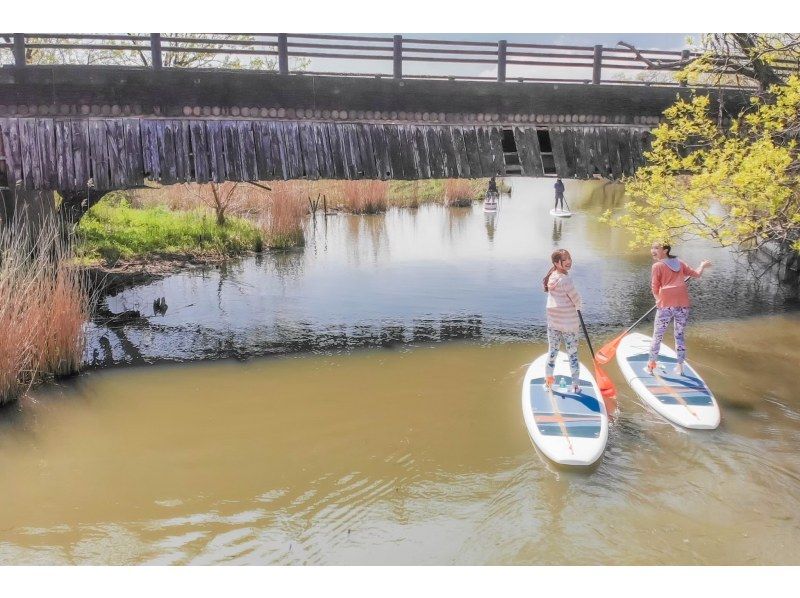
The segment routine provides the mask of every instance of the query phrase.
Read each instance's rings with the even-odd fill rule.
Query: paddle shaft
[[[595,355],[585,323],[580,310],[576,310],[588,345],[592,356],[593,360],[595,359]]]

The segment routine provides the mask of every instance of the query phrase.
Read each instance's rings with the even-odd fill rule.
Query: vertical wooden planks
[[[206,121],[206,136],[209,154],[210,180],[219,183],[226,181],[226,170],[223,132],[222,121],[212,120]]]
[[[499,175],[501,176],[505,174],[505,163],[502,142],[502,129],[499,127],[491,127],[489,130],[489,144],[491,148],[492,168],[492,175]]]
[[[124,132],[121,119],[109,119],[101,121],[105,128],[104,132],[107,137],[107,145],[111,188],[116,189],[121,189],[127,187],[127,177],[126,156],[124,144]]]
[[[342,142],[340,138],[338,125],[334,123],[325,123],[324,126],[329,142],[334,170],[334,178],[339,179],[347,179],[349,171],[346,164],[345,154],[342,148]]]
[[[239,146],[239,153],[241,165],[242,180],[247,181],[254,181],[258,180],[258,170],[256,156],[254,132],[253,131],[253,121],[237,121],[237,139]]]
[[[76,190],[72,149],[71,131],[69,121],[55,121],[55,138],[57,157],[57,177],[58,189],[66,191],[71,191]]]
[[[303,168],[306,178],[310,180],[317,180],[319,177],[319,169],[316,148],[316,143],[312,124],[303,122],[298,125],[299,127],[300,151],[303,162]]]
[[[374,179],[378,178],[378,171],[375,157],[375,153],[371,135],[366,125],[362,124],[353,125],[358,143],[360,160],[364,178],[370,179]]]
[[[420,170],[419,163],[419,156],[417,152],[415,134],[409,125],[398,125],[400,135],[404,173],[407,180],[415,180],[419,179],[419,174]]]
[[[458,171],[458,176],[461,178],[470,178],[473,176],[471,170],[468,157],[462,127],[454,126],[450,128],[452,137]]]
[[[445,177],[450,178],[456,178],[458,175],[458,167],[455,156],[455,150],[452,137],[448,126],[436,126],[435,129],[438,137],[441,151],[444,158],[445,173]]]
[[[19,139],[19,121],[15,118],[9,119],[0,119],[0,134],[2,137],[9,186],[14,187],[18,184],[24,184],[23,176],[21,151]]]
[[[438,179],[446,177],[446,165],[445,158],[442,151],[439,137],[434,127],[430,126],[425,126],[425,137],[427,144],[429,166],[431,178]]]
[[[619,150],[619,137],[618,130],[615,128],[606,127],[606,136],[611,174],[614,180],[620,180],[623,175],[623,170]]]
[[[203,120],[191,120],[189,124],[189,130],[192,150],[191,154],[191,158],[195,182],[202,184],[207,183],[211,180],[210,165],[210,159],[205,124]]]
[[[225,172],[227,180],[234,181],[243,181],[244,179],[241,155],[241,147],[238,135],[238,127],[236,121],[222,121],[222,135],[224,151]]]
[[[105,121],[98,119],[93,119],[89,121],[89,143],[91,175],[96,190],[107,190],[111,188],[111,181],[108,146],[108,140]]]
[[[465,127],[462,130],[471,176],[475,178],[483,176],[483,169],[481,163],[476,127]]]
[[[376,162],[376,171],[378,176],[381,180],[385,180],[391,177],[391,164],[388,153],[388,141],[382,126],[375,124],[366,125],[369,129],[372,140],[372,144]]]
[[[563,134],[565,155],[569,169],[571,173],[570,177],[582,178],[586,178],[580,162],[579,149],[579,144],[577,141],[574,129],[567,127],[563,127]]]
[[[90,161],[88,121],[75,120],[70,122],[73,163],[76,189],[86,189],[90,176]]]
[[[192,150],[189,126],[189,121],[185,119],[182,119],[173,121],[173,129],[176,141],[176,168],[179,182],[191,182],[194,178],[191,156]]]
[[[431,178],[430,159],[427,141],[425,133],[425,128],[421,126],[411,125],[410,130],[414,140],[417,158],[417,167],[420,179],[427,179]]]
[[[159,157],[161,165],[161,184],[175,184],[178,180],[176,159],[175,140],[174,133],[169,121],[156,121],[156,127],[158,143]]]
[[[146,178],[156,181],[160,179],[160,163],[158,155],[157,130],[155,121],[144,119],[140,121],[140,128],[142,143],[142,148],[143,168]]]
[[[38,149],[36,142],[36,136],[35,123],[34,119],[24,118],[19,120],[19,127],[20,143],[22,162],[22,169],[25,189],[33,189],[41,186],[41,171],[39,162]]]
[[[304,173],[299,127],[296,122],[286,122],[284,123],[278,123],[282,131],[283,145],[283,155],[285,162],[284,166],[289,179],[298,179],[303,177]]]
[[[632,161],[630,145],[630,138],[628,134],[628,129],[618,129],[618,148],[624,176],[632,176],[634,171],[633,161]]]
[[[394,179],[402,179],[406,178],[404,168],[401,152],[401,146],[400,135],[397,124],[384,124],[383,128],[387,141],[388,152],[391,169],[391,177]]]
[[[324,124],[320,123],[314,123],[313,128],[319,173],[320,178],[329,179],[335,178],[335,169],[330,145],[330,141]]]
[[[144,181],[142,144],[140,129],[140,121],[136,118],[123,119],[123,133],[126,159],[125,163],[127,186],[141,186]]]
[[[564,147],[564,139],[561,127],[549,127],[549,132],[555,167],[557,176],[563,178],[569,178],[575,174],[570,172],[566,159]]]
[[[57,165],[57,157],[55,142],[55,129],[53,119],[45,118],[38,118],[35,120],[36,128],[36,139],[39,149],[40,162],[42,181],[42,185],[41,189],[55,190],[58,186]]]
[[[574,136],[576,148],[576,154],[580,178],[587,179],[591,178],[594,170],[592,160],[590,140],[591,130],[586,127],[577,127],[572,130]]]
[[[526,130],[515,126],[513,129],[513,134],[523,176],[533,176],[529,173],[533,171],[533,161],[528,146],[528,140],[526,136]]]
[[[525,135],[524,135],[532,164],[531,174],[527,176],[544,177],[544,167],[537,129],[533,127],[525,129]]]
[[[490,176],[494,174],[494,162],[490,140],[490,132],[488,128],[484,127],[477,127],[478,154],[481,164],[482,176]]]

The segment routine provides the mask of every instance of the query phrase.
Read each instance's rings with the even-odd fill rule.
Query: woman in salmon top
[[[559,249],[552,252],[551,259],[553,265],[543,280],[544,291],[549,294],[546,306],[547,316],[547,329],[549,349],[545,372],[545,383],[548,388],[553,387],[555,360],[562,341],[569,356],[572,379],[572,392],[580,393],[579,376],[578,343],[579,320],[577,312],[581,307],[581,298],[568,274],[572,264],[571,256],[567,250]]]
[[[670,321],[674,321],[674,332],[677,357],[676,374],[682,375],[686,351],[684,337],[684,330],[688,320],[691,304],[685,279],[686,277],[699,278],[705,269],[711,266],[710,262],[704,259],[695,271],[681,260],[671,254],[671,245],[655,242],[651,248],[651,255],[655,261],[651,271],[651,290],[658,308],[654,324],[654,330],[647,368],[650,373],[655,369],[662,340]]]

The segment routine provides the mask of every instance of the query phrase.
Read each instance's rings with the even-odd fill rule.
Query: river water
[[[226,268],[180,274],[109,298],[111,309],[140,308],[149,319],[113,330],[92,325],[88,361],[96,366],[75,380],[39,389],[0,413],[0,563],[206,564],[800,564],[800,394],[796,389],[800,358],[800,318],[794,292],[766,278],[757,286],[728,253],[696,243],[675,249],[692,264],[707,256],[716,266],[692,287],[695,303],[687,356],[716,393],[724,417],[718,431],[680,431],[644,408],[612,365],[608,367],[620,393],[620,412],[601,463],[586,472],[546,464],[531,445],[520,410],[520,386],[527,364],[544,351],[544,294],[538,289],[553,247],[569,247],[575,261],[574,278],[586,301],[585,314],[599,345],[649,307],[648,254],[628,252],[624,234],[597,222],[598,213],[623,201],[619,188],[592,183],[568,185],[567,198],[577,215],[558,223],[548,216],[551,181],[515,180],[514,192],[490,221],[478,206],[449,210],[436,205],[379,216],[318,216],[304,251],[244,260]],[[146,307],[163,295],[170,306],[158,317]],[[239,357],[179,364],[171,362],[207,357]],[[105,369],[103,364],[158,364]]]

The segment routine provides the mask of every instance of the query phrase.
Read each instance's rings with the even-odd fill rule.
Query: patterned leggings
[[[669,307],[658,309],[654,324],[653,340],[651,346],[649,357],[650,361],[656,361],[659,353],[662,340],[669,323],[674,320],[674,333],[677,357],[677,362],[683,364],[686,352],[684,337],[684,330],[688,320],[690,308],[686,307]]]
[[[553,376],[555,365],[555,360],[560,346],[563,340],[567,354],[568,352],[573,383],[578,385],[579,377],[578,340],[578,333],[574,332],[565,332],[556,330],[548,327],[547,331],[548,337],[549,351],[545,374],[549,377]]]

